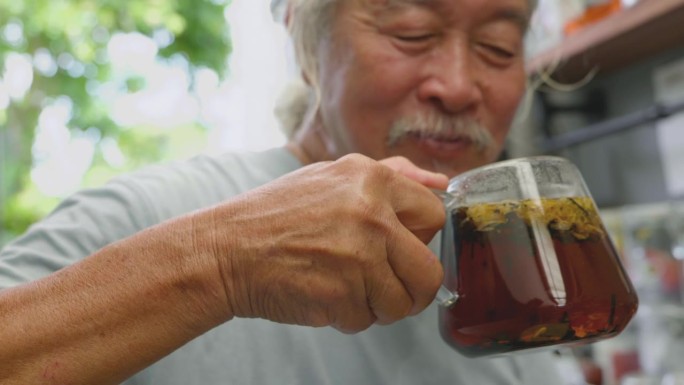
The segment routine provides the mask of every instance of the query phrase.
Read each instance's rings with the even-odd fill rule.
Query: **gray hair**
[[[301,125],[307,113],[315,113],[320,103],[320,94],[317,52],[319,43],[330,36],[330,29],[335,7],[340,0],[275,0],[281,4],[282,18],[285,11],[282,7],[287,7],[285,3],[289,2],[292,20],[289,24],[289,32],[292,39],[296,61],[301,71],[302,78],[292,82],[283,92],[280,98],[275,112],[280,121],[287,138],[291,138]]]
[[[319,42],[329,37],[335,7],[340,0],[271,0],[271,12],[277,21],[283,21],[287,12],[288,2],[291,9],[292,22],[289,23],[289,31],[293,42],[296,60],[306,81],[299,79],[285,89],[280,97],[275,113],[281,122],[282,128],[288,139],[292,137],[302,123],[307,113],[313,113],[318,109],[320,101],[320,90],[318,82],[318,70],[317,50]],[[531,13],[536,7],[539,0],[529,0]]]

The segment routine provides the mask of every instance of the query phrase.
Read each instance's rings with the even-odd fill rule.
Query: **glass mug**
[[[440,332],[445,341],[463,355],[471,357],[502,354],[526,349],[547,347],[570,343],[591,342],[615,336],[623,330],[637,310],[638,298],[599,216],[597,209],[577,168],[565,158],[541,156],[499,162],[471,170],[452,179],[446,192],[440,193],[447,211],[447,220],[443,229],[440,255],[445,273],[444,282],[438,294]]]

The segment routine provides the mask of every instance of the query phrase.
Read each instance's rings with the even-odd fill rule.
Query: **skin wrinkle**
[[[440,0],[301,0],[295,2],[284,20],[291,21],[295,13],[300,13],[300,21],[288,23],[290,31],[294,43],[296,58],[302,69],[303,83],[296,82],[296,88],[299,95],[293,95],[295,92],[288,92],[288,97],[281,98],[282,111],[280,119],[289,123],[287,132],[288,138],[293,138],[305,122],[305,116],[315,116],[320,106],[320,89],[317,79],[317,57],[316,50],[321,42],[328,39],[326,26],[330,24],[330,15],[333,9],[343,2],[357,1],[365,1],[369,4],[380,5],[402,5],[435,3]],[[518,9],[508,9],[499,12],[498,18],[511,20],[515,24],[525,33],[528,29],[531,16],[537,5],[537,0],[527,0],[527,12],[522,12]],[[301,104],[309,107],[299,113],[287,110],[287,106],[296,102],[290,99],[294,98],[301,100]],[[299,90],[301,88],[309,91]]]
[[[453,4],[452,8],[438,9],[427,8],[398,14],[369,0],[343,1],[336,9],[340,16],[332,26],[331,45],[327,38],[319,41],[317,54],[321,70],[317,82],[322,99],[314,119],[304,122],[295,138],[315,160],[334,159],[344,153],[357,152],[379,159],[397,155],[410,157],[419,167],[453,176],[467,169],[496,159],[524,88],[524,74],[520,49],[522,36],[516,24],[506,20],[492,21],[503,10],[516,9],[519,15],[527,11],[526,1],[504,0],[500,2],[488,1],[481,4],[474,0],[432,0],[431,4]],[[389,134],[398,117],[414,119],[417,114],[441,113],[451,119],[473,119],[492,134],[495,145],[485,152],[477,142],[487,141],[486,136],[470,133],[474,146],[463,140],[460,151],[450,142],[451,150],[429,150],[428,146],[435,146],[418,140],[431,134],[409,135],[397,141]],[[424,23],[426,32],[440,37],[425,41],[405,42],[396,36],[398,30],[411,27],[412,35],[422,33]],[[466,13],[476,11],[472,18],[464,19]],[[454,7],[456,3],[463,5],[463,13]],[[501,50],[514,52],[507,56],[501,56]],[[443,139],[455,139],[447,135]]]

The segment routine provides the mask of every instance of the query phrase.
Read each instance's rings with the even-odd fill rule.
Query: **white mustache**
[[[409,137],[417,137],[420,139],[437,138],[454,139],[464,139],[470,141],[481,152],[491,148],[494,144],[494,139],[488,130],[476,120],[462,116],[454,117],[447,116],[433,112],[425,114],[419,114],[409,117],[401,118],[393,123],[388,136],[387,144],[391,147],[396,145],[401,141]]]

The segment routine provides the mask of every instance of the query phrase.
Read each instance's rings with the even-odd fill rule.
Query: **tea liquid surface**
[[[455,266],[445,266],[446,286],[459,294],[459,299],[449,308],[440,310],[440,325],[443,338],[464,355],[475,356],[581,341],[593,341],[613,336],[622,331],[636,311],[638,301],[633,287],[628,279],[591,199],[586,197],[573,197],[484,204],[458,208],[452,212],[454,227],[453,237],[457,256]]]

